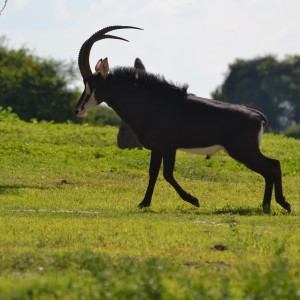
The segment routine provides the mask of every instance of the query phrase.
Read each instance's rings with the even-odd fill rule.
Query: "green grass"
[[[267,134],[263,138],[262,150],[267,156],[280,159],[283,173],[283,185],[286,197],[292,206],[292,213],[288,214],[272,199],[272,214],[263,215],[261,207],[264,185],[263,179],[221,152],[209,159],[178,151],[175,175],[184,188],[200,199],[200,209],[196,208],[184,202],[160,175],[154,194],[151,208],[141,210],[136,207],[142,199],[147,185],[150,153],[146,150],[119,150],[116,146],[117,129],[111,127],[99,128],[87,126],[40,123],[36,124],[0,118],[0,299],[300,299],[300,218],[300,140]]]

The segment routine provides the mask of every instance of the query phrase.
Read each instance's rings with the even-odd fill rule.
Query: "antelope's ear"
[[[96,74],[97,73],[101,72],[100,71],[100,67],[103,60],[101,58],[97,63],[95,67]]]
[[[95,68],[96,73],[101,75],[104,79],[106,78],[109,72],[109,67],[108,60],[106,57],[104,60],[100,59],[96,65]]]

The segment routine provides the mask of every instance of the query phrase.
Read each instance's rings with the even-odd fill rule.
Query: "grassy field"
[[[175,176],[184,188],[200,199],[200,209],[196,208],[182,201],[171,187],[159,176],[151,208],[140,210],[137,206],[143,197],[148,180],[149,150],[119,150],[116,146],[117,129],[109,127],[101,128],[76,125],[59,125],[48,123],[25,123],[5,115],[0,121],[0,299],[300,299],[300,140],[265,134],[261,150],[268,156],[280,159],[283,173],[283,185],[286,197],[292,206],[292,213],[288,214],[272,200],[272,214],[264,215],[261,208],[264,184],[263,178],[247,169],[221,152],[209,159],[180,152],[177,155]]]

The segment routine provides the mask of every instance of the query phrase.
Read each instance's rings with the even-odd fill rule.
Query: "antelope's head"
[[[76,106],[75,111],[76,116],[81,117],[86,116],[89,110],[98,105],[104,100],[99,97],[100,91],[96,89],[100,89],[106,79],[109,72],[109,66],[107,58],[99,60],[95,67],[95,71],[96,72],[92,73],[89,62],[91,48],[95,42],[106,38],[123,40],[124,41],[129,41],[127,40],[113,35],[105,34],[113,30],[120,29],[141,29],[141,28],[129,26],[109,26],[98,31],[85,41],[80,50],[78,60],[79,69],[83,79],[84,85],[84,90]]]

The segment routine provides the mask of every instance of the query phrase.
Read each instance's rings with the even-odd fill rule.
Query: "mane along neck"
[[[162,75],[154,74],[146,72],[137,76],[136,70],[133,68],[122,67],[118,67],[114,68],[110,74],[114,79],[118,80],[118,79],[126,84],[134,85],[147,90],[154,91],[162,93],[166,93],[168,92],[175,96],[175,95],[182,97],[178,97],[184,99],[187,94],[188,85],[184,84],[185,85],[175,84],[171,81],[167,81]]]

